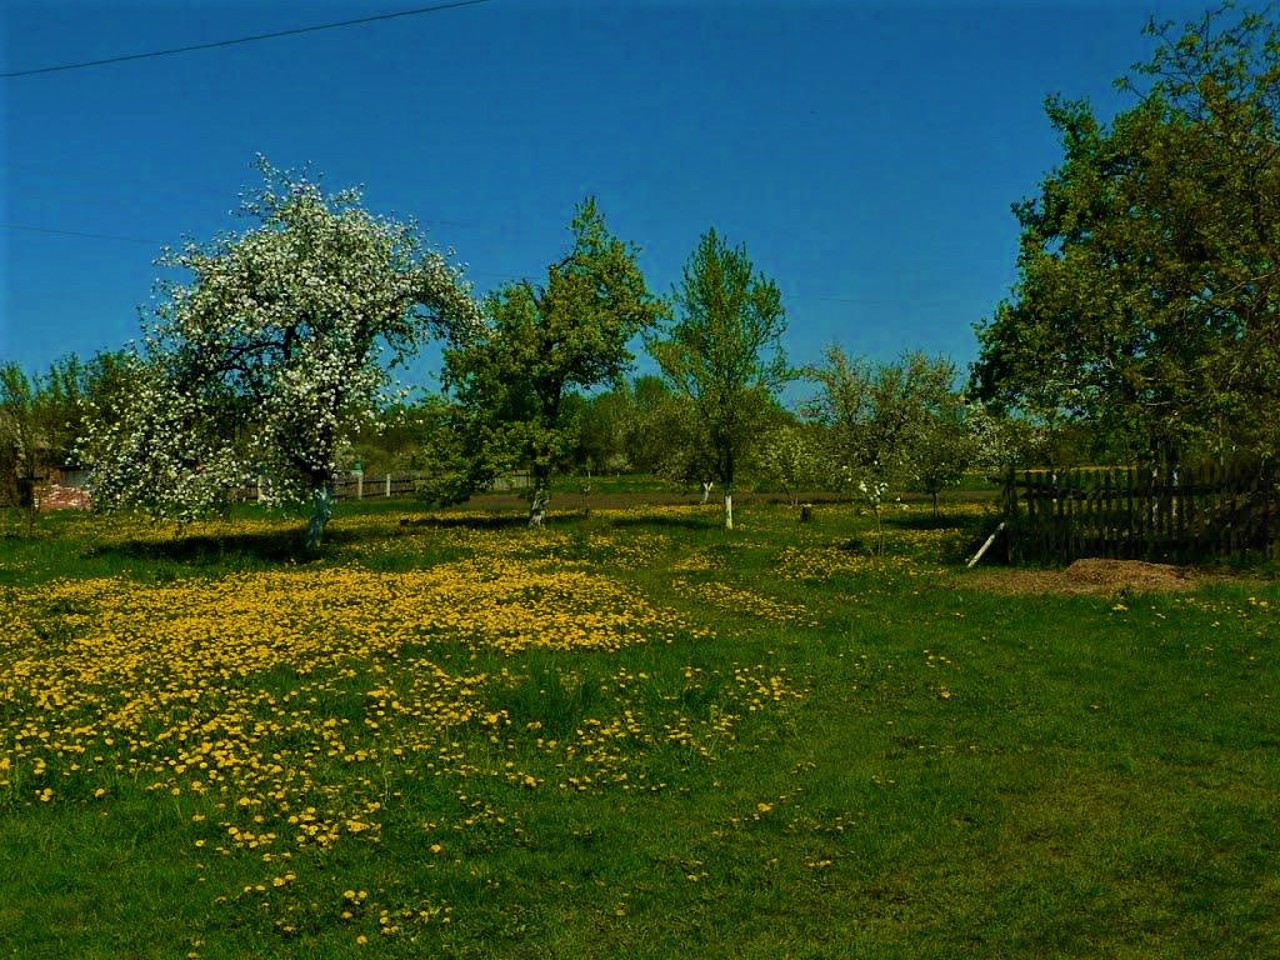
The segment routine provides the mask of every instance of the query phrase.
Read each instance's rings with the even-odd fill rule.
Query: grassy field
[[[524,530],[515,498],[436,514],[396,501],[342,506],[321,560],[300,552],[300,523],[253,515],[185,531],[73,514],[42,517],[30,539],[13,520],[0,551],[0,952],[20,957],[620,957],[637,958],[1280,957],[1280,591],[1265,571],[1213,579],[1185,593],[1018,594],[1002,588],[1002,574],[963,569],[983,520],[981,504],[952,505],[937,522],[923,505],[892,514],[880,556],[871,520],[849,505],[820,504],[807,525],[785,504],[740,502],[735,532],[722,531],[714,503],[630,504],[565,495],[545,531]]]

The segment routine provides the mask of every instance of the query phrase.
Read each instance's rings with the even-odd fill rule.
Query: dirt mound
[[[1127,589],[1137,592],[1153,592],[1186,590],[1193,589],[1195,585],[1187,571],[1171,565],[1136,561],[1097,559],[1084,559],[1073,562],[1062,574],[1070,582],[1109,591]]]
[[[1077,595],[1082,594],[1111,595],[1122,592],[1143,593],[1193,590],[1198,584],[1189,571],[1170,565],[1136,561],[1100,559],[1082,559],[1074,562],[1064,570],[1023,569],[986,570],[965,579],[978,586],[1012,594],[1034,594],[1039,593]]]

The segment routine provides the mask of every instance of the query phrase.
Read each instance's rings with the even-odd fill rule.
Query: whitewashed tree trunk
[[[711,490],[714,485],[714,481],[703,481],[702,484],[703,494],[701,503],[705,504],[709,502],[709,497]]]
[[[310,551],[316,551],[320,549],[326,525],[332,517],[335,496],[332,484],[328,480],[324,480],[315,486],[313,493],[312,511],[308,526],[306,541],[306,548]]]
[[[530,503],[529,527],[544,527],[549,497],[544,485],[540,481],[536,487]]]
[[[726,490],[724,497],[725,523],[725,529],[733,530],[733,497],[732,492]]]

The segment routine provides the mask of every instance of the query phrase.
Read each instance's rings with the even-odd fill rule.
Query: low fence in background
[[[1273,557],[1280,530],[1280,499],[1275,468],[1254,463],[1181,467],[1174,470],[1146,467],[1091,469],[1010,471],[1006,476],[1003,498],[1010,561],[1069,562],[1084,556],[1174,562],[1263,554]]]
[[[335,480],[334,489],[336,499],[358,499],[380,497],[407,497],[415,495],[418,478],[412,475],[382,475],[384,476],[346,477]],[[264,494],[269,489],[265,482],[260,485],[249,485],[238,488],[234,491],[233,498],[240,502],[250,502],[262,499]]]
[[[335,498],[341,500],[402,497],[413,497],[417,491],[417,485],[424,474],[377,475],[367,474],[363,477],[347,476],[336,479],[334,483]],[[489,488],[494,492],[507,492],[527,489],[529,485],[529,476],[523,472],[498,478]],[[233,496],[239,502],[251,502],[262,498],[265,487],[252,485],[238,488]]]

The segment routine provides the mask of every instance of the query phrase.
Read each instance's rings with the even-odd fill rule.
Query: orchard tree
[[[474,493],[510,468],[510,460],[507,454],[480,432],[474,414],[442,395],[428,395],[419,408],[419,457],[415,465],[420,475],[417,484],[417,495],[429,505],[447,506],[463,502]]]
[[[966,422],[967,411],[962,394],[949,389],[926,407],[914,439],[909,470],[908,487],[931,496],[933,516],[937,518],[939,497],[942,491],[958,485],[974,459],[976,446],[973,436]],[[953,366],[950,374],[954,379],[955,371]]]
[[[744,246],[731,247],[711,229],[700,239],[673,294],[678,314],[664,334],[650,341],[649,350],[674,391],[690,400],[698,446],[710,469],[708,478],[723,485],[725,528],[733,528],[733,494],[740,467],[759,443],[777,407],[776,395],[794,375],[787,364],[781,339],[787,325],[779,288],[773,281],[756,272]]]
[[[549,266],[545,284],[526,280],[505,285],[484,301],[485,324],[446,349],[443,383],[466,418],[459,426],[474,469],[466,472],[476,485],[518,465],[530,470],[530,526],[541,526],[548,510],[550,478],[571,454],[577,436],[566,398],[575,390],[586,390],[618,380],[634,362],[627,344],[663,316],[666,306],[650,293],[636,260],[637,248],[613,236],[592,197],[577,206],[571,225],[573,246],[561,260]]]
[[[828,482],[829,477],[820,429],[815,424],[791,423],[780,424],[769,431],[759,451],[757,468],[763,478],[781,487],[791,504],[795,507],[802,492],[819,488]]]
[[[1280,445],[1280,124],[1280,34],[1273,13],[1243,12],[1229,4],[1182,28],[1152,23],[1147,32],[1157,40],[1154,56],[1123,84],[1134,103],[1104,124],[1086,102],[1050,99],[1047,117],[1062,139],[1063,162],[1044,179],[1039,195],[1014,207],[1022,232],[1014,294],[977,328],[982,352],[972,371],[972,395],[999,408],[1017,408],[1047,422],[1059,417],[1088,424],[1092,433],[1135,455],[1173,461],[1188,452],[1222,453],[1233,447],[1272,456]]]
[[[460,270],[442,254],[423,249],[416,226],[369,214],[353,188],[327,196],[316,181],[276,170],[260,159],[265,185],[245,202],[242,212],[257,223],[242,233],[225,235],[206,245],[190,242],[163,257],[160,264],[184,271],[190,279],[163,285],[161,302],[130,365],[136,388],[117,422],[98,425],[87,446],[93,459],[95,505],[106,510],[132,506],[184,522],[226,505],[233,489],[261,475],[268,498],[276,502],[312,502],[307,547],[318,548],[333,506],[333,480],[344,443],[373,416],[387,379],[381,359],[397,363],[411,354],[427,332],[458,336],[479,324],[479,315]]]
[[[827,430],[830,462],[835,484],[871,506],[880,532],[883,504],[890,490],[918,483],[932,494],[957,476],[960,458],[944,448],[954,439],[951,432],[963,432],[961,401],[954,387],[955,367],[949,360],[910,350],[897,362],[875,363],[865,358],[853,357],[834,344],[826,351],[825,362],[807,373],[820,390],[805,412]]]
[[[971,451],[971,466],[984,471],[991,477],[998,477],[1011,467],[1035,465],[1043,465],[1052,431],[1044,425],[1009,411],[996,412],[979,401],[971,401],[966,405],[964,421]]]

